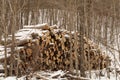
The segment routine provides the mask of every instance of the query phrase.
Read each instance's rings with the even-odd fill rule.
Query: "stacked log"
[[[90,40],[84,37],[84,42],[85,40],[84,47],[85,61],[85,69],[88,70],[88,69],[93,70],[91,69],[97,70],[105,68],[108,66],[110,66],[110,61],[111,63],[110,58],[110,57],[103,52],[101,50],[98,45],[97,45]]]
[[[73,62],[73,68],[75,69],[76,54],[75,51],[75,41],[76,41],[74,37],[74,33],[72,33],[66,30],[57,28],[56,26],[50,26],[46,25],[39,28],[37,25],[37,29],[41,29],[39,30],[42,31],[42,35],[38,33],[31,33],[31,39],[27,39],[16,42],[16,46],[20,47],[21,46],[24,48],[19,49],[15,55],[18,55],[14,57],[15,61],[19,62],[18,66],[20,73],[24,74],[30,71],[43,70],[49,70],[47,69],[54,70],[58,70],[60,69],[65,70],[69,70],[70,68],[71,58]],[[108,65],[109,59],[108,61],[108,56],[102,53],[98,46],[95,44],[90,40],[85,37],[84,38],[84,49],[85,63],[84,68],[85,66],[85,70],[92,69],[102,69],[107,67]],[[79,47],[80,45],[78,41],[77,43],[77,48],[78,56],[78,60],[79,61],[80,55],[79,51]],[[9,47],[12,45],[10,44],[7,46]],[[73,38],[70,38],[70,34],[71,36]],[[16,65],[16,62],[13,64]],[[77,35],[78,36],[79,36],[78,32]],[[70,54],[70,50],[72,50],[71,52]],[[78,64],[79,65],[80,63],[78,62]],[[71,54],[72,56],[72,57],[70,56]]]

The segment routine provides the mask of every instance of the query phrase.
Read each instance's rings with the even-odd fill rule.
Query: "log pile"
[[[84,48],[85,62],[85,70],[90,70],[88,69],[93,70],[91,69],[97,70],[105,68],[108,66],[110,66],[110,61],[111,63],[110,57],[104,53],[102,53],[101,49],[97,46],[99,45],[97,45],[90,40],[86,38],[84,38],[85,43],[84,44]]]
[[[30,39],[20,40],[17,43],[16,41],[16,46],[21,47],[23,48],[16,50],[15,55],[14,53],[14,58],[15,62],[14,65],[18,64],[19,73],[23,74],[27,73],[31,71],[42,70],[49,70],[47,69],[54,70],[58,70],[60,69],[65,70],[69,70],[70,68],[71,58],[73,62],[73,68],[75,68],[76,55],[75,50],[75,42],[74,33],[72,33],[66,30],[57,28],[56,26],[50,26],[46,25],[39,28],[39,27],[36,28],[41,30],[39,31],[42,31],[42,35],[38,33],[34,32],[35,33],[31,33],[30,37],[31,37]],[[85,66],[85,70],[92,69],[102,69],[107,67],[108,65],[109,59],[107,55],[103,54],[97,45],[95,44],[90,40],[85,37],[84,38],[84,49],[85,63],[84,68]],[[77,49],[76,49],[78,52],[78,61],[79,61],[80,56],[79,49],[79,42],[77,42]],[[9,47],[12,45],[10,44],[7,46]],[[78,36],[79,36],[78,32],[77,35]],[[78,62],[78,66],[80,63]],[[70,56],[71,54],[72,56],[72,57]],[[70,51],[71,49],[71,53]]]

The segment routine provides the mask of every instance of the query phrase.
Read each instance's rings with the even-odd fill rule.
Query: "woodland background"
[[[114,50],[118,52],[120,54],[120,22],[119,24],[120,18],[120,0],[0,0],[0,41],[4,36],[5,38],[10,34],[12,34],[13,44],[14,44],[15,37],[14,34],[17,30],[21,29],[25,25],[34,25],[40,23],[48,23],[49,25],[53,25],[55,24],[59,26],[61,27],[59,28],[64,28],[68,30],[72,30],[76,31],[77,30],[80,34],[81,36],[85,36],[97,43],[97,44],[101,46],[102,45],[106,46],[106,53],[108,49],[110,50]],[[82,44],[83,39],[81,39],[81,48],[83,44],[83,42]],[[14,50],[14,46],[13,45],[12,50]],[[118,57],[120,60],[120,56]],[[82,57],[81,60],[83,60]]]

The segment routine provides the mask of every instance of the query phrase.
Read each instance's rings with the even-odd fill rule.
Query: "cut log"
[[[26,40],[17,41],[15,44],[15,46],[23,46],[27,44],[32,40],[29,39],[24,39]],[[8,44],[7,47],[11,47],[12,45],[13,44]]]
[[[27,29],[40,29],[45,30],[49,30],[50,28],[46,22],[45,24],[40,25],[42,24],[28,26],[25,26],[22,28]]]
[[[32,49],[28,48],[26,49],[27,57],[33,56],[32,55]]]

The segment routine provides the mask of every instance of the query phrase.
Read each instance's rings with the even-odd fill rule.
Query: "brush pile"
[[[39,30],[39,32],[35,31],[30,33],[31,34],[26,37],[30,36],[29,37],[22,40],[17,40],[15,45],[22,48],[15,50],[14,57],[14,69],[18,68],[20,74],[24,74],[28,73],[32,71],[43,70],[58,70],[60,69],[65,70],[69,70],[70,68],[71,62],[69,61],[73,61],[73,68],[75,68],[75,64],[77,57],[78,59],[78,65],[80,65],[80,60],[79,62],[80,57],[79,48],[80,44],[79,43],[79,36],[78,32],[71,32],[64,29],[60,29],[56,26],[49,26],[46,24],[47,25],[37,26],[24,27],[24,29],[29,30]],[[85,70],[92,69],[96,70],[97,69],[102,69],[107,67],[109,62],[109,59],[107,55],[103,54],[97,45],[95,44],[90,40],[85,37],[84,38],[84,50],[85,64],[84,66]],[[77,38],[74,37],[74,34],[78,35],[77,36]],[[13,44],[9,44],[8,47],[11,47],[12,45]],[[76,50],[78,55],[76,58]]]

